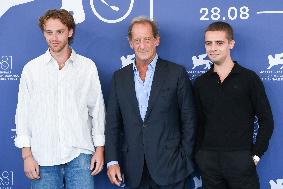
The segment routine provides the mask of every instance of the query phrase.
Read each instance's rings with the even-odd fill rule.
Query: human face
[[[131,48],[134,50],[136,58],[136,62],[137,64],[141,63],[145,64],[149,64],[155,56],[156,52],[156,48],[159,44],[160,40],[159,36],[155,38],[153,35],[152,29],[150,24],[146,23],[139,23],[133,25],[131,33],[132,33],[132,37],[129,41]]]
[[[61,52],[65,49],[68,49],[69,44],[67,39],[73,35],[73,29],[69,30],[67,26],[62,23],[59,19],[53,19],[51,18],[47,20],[44,25],[44,36],[46,40],[48,45],[51,52],[57,53]]]
[[[214,63],[218,65],[220,65],[226,62],[231,60],[230,52],[232,48],[233,48],[235,43],[234,40],[228,40],[224,31],[207,31],[205,34],[205,46],[206,52],[210,60]]]

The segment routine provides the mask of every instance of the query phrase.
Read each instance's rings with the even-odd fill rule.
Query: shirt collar
[[[76,50],[70,49],[72,50],[71,55],[69,59],[72,63],[75,63],[76,62],[77,54],[75,51]]]
[[[148,64],[148,68],[150,71],[154,71],[157,63],[158,57],[157,52],[155,56],[149,65]],[[135,72],[138,71],[135,63],[133,63],[133,69]]]
[[[51,62],[55,60],[52,56],[49,50],[48,48],[44,55],[44,63],[46,63],[46,64]],[[72,50],[71,55],[67,61],[69,61],[71,63],[75,64],[77,56],[77,52],[76,54],[75,50],[71,49]]]
[[[48,48],[44,55],[44,63],[46,63],[46,64],[52,61],[53,59],[53,58],[50,53]]]
[[[236,62],[238,61],[233,61],[234,63],[234,65],[230,73],[231,74],[240,73],[242,69],[242,67]],[[216,72],[214,72],[214,64],[212,64],[211,67],[207,73],[210,75],[216,74]]]

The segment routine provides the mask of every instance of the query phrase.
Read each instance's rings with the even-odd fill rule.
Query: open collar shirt
[[[139,106],[139,109],[142,120],[144,120],[146,113],[148,105],[149,97],[150,97],[151,87],[153,79],[155,69],[158,57],[157,53],[154,58],[148,66],[146,73],[145,81],[141,81],[143,80],[140,78],[139,72],[135,64],[133,64],[134,77],[135,85],[136,98],[137,98]]]
[[[97,69],[93,61],[78,54],[73,49],[70,57],[66,62],[64,67],[60,70],[57,62],[51,55],[48,49],[46,53],[32,60],[24,67],[21,78],[19,87],[18,102],[15,119],[16,125],[16,132],[15,145],[20,148],[25,147],[30,147],[34,158],[42,166],[49,166],[67,163],[78,156],[82,153],[90,154],[95,150],[95,146],[104,146],[105,140],[104,132],[105,122],[105,107],[98,74]]]

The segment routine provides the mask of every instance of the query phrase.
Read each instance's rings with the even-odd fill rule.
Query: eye
[[[212,44],[212,43],[208,41],[204,43],[206,44],[204,45],[208,46]]]
[[[141,42],[141,39],[133,39],[133,43],[138,44],[142,43]]]
[[[47,31],[44,32],[47,33],[45,34],[52,35],[52,31],[47,30]]]
[[[56,33],[60,34],[64,33],[64,30],[60,30]]]
[[[150,42],[152,38],[150,37],[145,37],[144,40],[147,44],[148,43]]]
[[[224,42],[222,41],[217,41],[217,45],[221,45],[220,46],[224,44]]]

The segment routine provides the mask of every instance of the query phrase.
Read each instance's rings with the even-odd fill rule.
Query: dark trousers
[[[199,168],[202,179],[203,185],[203,189],[258,189],[260,188],[258,176],[256,171],[256,167],[253,161],[251,151],[237,151],[223,152],[215,151],[201,150],[196,153],[196,162]]]
[[[144,165],[143,169],[143,173],[142,178],[140,184],[137,188],[133,188],[136,189],[187,189],[188,187],[188,178],[186,178],[183,180],[173,184],[162,186],[157,184],[151,177],[145,162]]]

